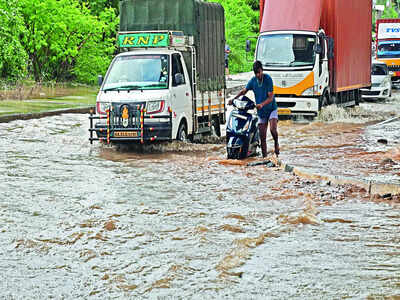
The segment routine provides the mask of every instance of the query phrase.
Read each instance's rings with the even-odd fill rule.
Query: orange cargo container
[[[372,12],[372,5],[371,0],[325,0],[321,20],[321,28],[324,28],[327,35],[333,37],[334,41],[334,57],[331,63],[331,89],[336,92],[352,90],[370,86],[371,84],[371,50],[372,40],[371,36],[372,28],[372,22],[371,18]]]

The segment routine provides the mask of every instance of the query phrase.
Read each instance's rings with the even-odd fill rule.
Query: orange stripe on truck
[[[361,84],[354,85],[343,87],[337,88],[336,91],[339,92],[348,91],[357,89],[367,87],[371,85],[370,83],[363,83]]]
[[[211,108],[212,110],[222,108],[223,110],[224,106],[223,104],[222,104],[218,105],[211,105]],[[205,111],[209,109],[209,106],[206,106],[202,107],[197,107],[197,111],[201,111],[203,110]]]
[[[385,63],[389,66],[396,66],[400,65],[400,60],[399,58],[387,59],[378,58],[377,60]]]
[[[277,94],[293,94],[297,96],[301,96],[305,90],[314,86],[314,72],[311,72],[307,77],[297,84],[291,87],[285,87],[287,88],[279,87],[274,85],[274,93]]]

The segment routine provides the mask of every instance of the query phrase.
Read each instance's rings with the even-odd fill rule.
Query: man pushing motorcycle
[[[259,120],[258,126],[263,158],[267,157],[267,148],[266,139],[268,124],[269,121],[271,134],[274,140],[275,153],[277,157],[280,153],[277,125],[278,121],[277,104],[273,92],[273,83],[272,78],[268,75],[263,73],[262,63],[259,60],[253,63],[253,69],[255,76],[247,83],[246,87],[237,94],[228,104],[231,105],[234,99],[236,99],[241,96],[245,95],[248,91],[252,90],[254,93],[256,102],[256,106]]]

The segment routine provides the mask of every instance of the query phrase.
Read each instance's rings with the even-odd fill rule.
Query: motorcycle
[[[246,96],[243,96],[239,99],[233,100],[232,104],[234,108],[230,114],[228,121],[226,132],[227,152],[227,159],[243,159],[257,154],[257,148],[259,145],[259,135],[257,126],[258,118],[254,112],[248,112],[255,109],[255,103]]]

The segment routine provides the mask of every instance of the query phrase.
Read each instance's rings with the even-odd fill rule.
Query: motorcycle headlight
[[[146,106],[146,110],[147,114],[153,114],[162,112],[164,109],[164,107],[165,101],[163,100],[159,101],[151,101],[147,102]]]
[[[235,102],[234,103],[237,108],[242,110],[245,109],[246,105],[247,105],[247,101],[242,101],[237,99],[233,101]]]

